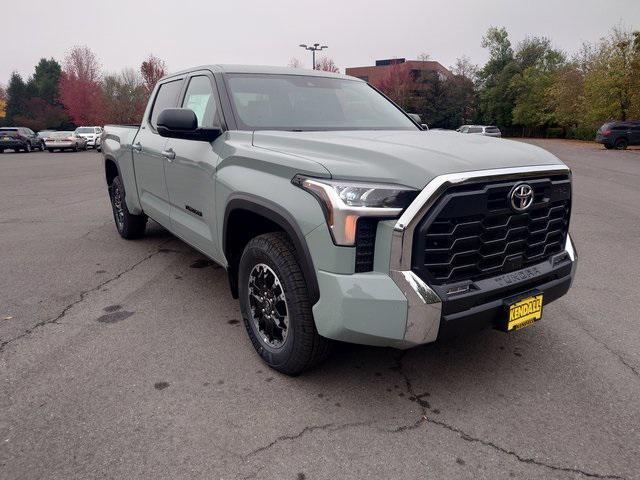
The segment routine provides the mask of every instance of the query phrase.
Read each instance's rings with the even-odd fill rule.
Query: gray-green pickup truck
[[[333,340],[405,349],[476,328],[493,327],[509,333],[539,321],[544,306],[569,291],[578,259],[568,232],[571,206],[571,171],[546,150],[519,142],[440,131],[425,131],[416,120],[367,83],[352,77],[316,71],[266,67],[210,65],[164,77],[155,87],[140,126],[106,126],[103,136],[104,171],[118,233],[127,239],[143,236],[148,216],[227,270],[231,293],[239,301],[246,329],[255,349],[268,365],[287,374],[299,374],[328,356]]]

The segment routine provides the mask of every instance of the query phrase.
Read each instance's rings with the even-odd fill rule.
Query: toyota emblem
[[[530,185],[525,183],[521,183],[514,186],[509,195],[510,201],[511,206],[515,211],[520,212],[526,211],[532,204],[534,199],[534,193],[533,189]]]

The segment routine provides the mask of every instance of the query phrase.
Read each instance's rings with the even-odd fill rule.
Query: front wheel
[[[125,200],[124,189],[120,177],[116,176],[109,188],[109,191],[115,223],[120,236],[126,239],[133,239],[142,237],[145,231],[147,220],[147,215],[134,215],[129,212]]]
[[[314,322],[306,281],[296,258],[293,244],[283,232],[260,235],[251,240],[244,249],[239,266],[239,292],[242,314],[247,332],[254,347],[263,360],[272,368],[288,375],[297,375],[323,361],[331,351],[331,341],[319,335]]]

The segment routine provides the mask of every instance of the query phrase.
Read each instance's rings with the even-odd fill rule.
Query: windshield
[[[93,134],[94,132],[94,128],[92,127],[79,127],[81,128],[77,128],[75,131],[76,134],[80,133],[81,134]]]
[[[390,102],[364,82],[343,79],[297,75],[227,74],[228,84],[234,108],[239,121],[239,128],[249,130],[264,129],[295,130],[417,130],[415,124],[403,113]]]

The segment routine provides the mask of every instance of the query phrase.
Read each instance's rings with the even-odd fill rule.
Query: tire
[[[112,206],[116,227],[120,236],[126,239],[135,239],[144,236],[147,220],[147,215],[134,215],[129,212],[125,200],[124,189],[120,177],[117,175],[109,187],[109,194]]]
[[[0,153],[4,153],[4,149],[0,149]]]
[[[54,149],[53,148],[49,148],[47,149],[49,153],[53,153],[54,151]]]
[[[605,149],[609,150],[614,148],[613,145],[608,144],[604,144]]]
[[[247,332],[254,347],[263,360],[272,368],[287,375],[297,375],[317,365],[327,358],[331,350],[332,342],[318,334],[313,317],[306,283],[301,269],[296,258],[294,246],[284,232],[275,232],[257,236],[250,241],[245,248],[239,263],[239,293],[241,310]],[[257,310],[265,305],[273,311],[265,316]]]
[[[23,149],[25,153],[31,153],[32,149],[31,144],[28,142],[27,142],[24,149]]]
[[[628,140],[624,138],[619,138],[615,143],[615,148],[619,150],[626,150],[628,146]]]

